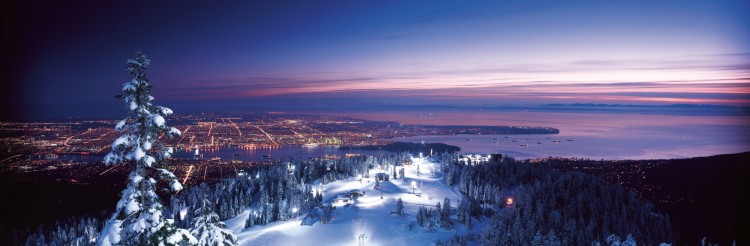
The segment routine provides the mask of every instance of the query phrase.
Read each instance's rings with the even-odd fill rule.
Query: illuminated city
[[[234,177],[241,171],[247,171],[253,165],[261,165],[288,160],[271,157],[260,160],[241,161],[241,151],[256,151],[278,149],[292,144],[307,148],[372,145],[381,145],[394,142],[392,138],[418,135],[489,134],[556,133],[557,129],[545,127],[461,126],[402,125],[397,122],[378,122],[327,116],[288,115],[281,113],[229,117],[213,114],[174,116],[174,126],[184,134],[178,138],[164,140],[165,144],[183,152],[194,153],[208,153],[228,149],[237,151],[232,158],[209,157],[188,155],[172,160],[173,172],[188,184]],[[41,173],[74,183],[89,179],[93,176],[116,172],[121,166],[108,167],[100,165],[88,165],[101,162],[103,155],[110,151],[111,143],[119,136],[113,127],[118,122],[113,120],[94,120],[87,121],[60,123],[22,123],[0,122],[0,144],[8,150],[0,158],[5,164],[1,172]],[[337,154],[319,156],[326,158],[341,158],[348,152],[342,151]]]

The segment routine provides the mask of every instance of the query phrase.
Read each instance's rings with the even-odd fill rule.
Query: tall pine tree
[[[163,208],[157,194],[157,185],[161,180],[168,185],[163,190],[167,192],[177,192],[183,187],[173,173],[161,167],[173,151],[157,141],[161,135],[172,137],[181,135],[180,131],[165,124],[165,117],[172,114],[172,110],[151,104],[154,99],[150,94],[152,88],[145,73],[151,61],[139,50],[135,52],[135,58],[127,60],[126,70],[129,72],[131,80],[122,85],[123,94],[118,96],[129,108],[128,116],[116,125],[116,130],[123,135],[113,142],[111,152],[104,157],[104,164],[109,165],[123,165],[132,164],[133,168],[128,178],[127,187],[122,193],[113,215],[108,221],[100,234],[97,245],[180,245],[197,243],[196,239],[186,230],[178,228],[163,216]]]

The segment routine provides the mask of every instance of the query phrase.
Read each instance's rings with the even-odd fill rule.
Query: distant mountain
[[[571,104],[545,104],[541,106],[564,107],[625,107],[629,107],[652,108],[703,108],[726,109],[746,109],[750,108],[750,107],[744,107],[725,105],[699,104],[679,104],[657,105],[648,105],[626,104],[607,104],[585,103],[575,103]]]
[[[576,103],[572,104],[547,104],[536,106],[532,106],[526,107],[526,110],[532,111],[549,112],[589,113],[606,113],[615,114],[630,113],[643,114],[666,115],[712,116],[750,116],[750,107],[744,106],[719,105],[699,104],[681,104],[659,105],[643,105],[621,104],[606,104],[584,103]]]

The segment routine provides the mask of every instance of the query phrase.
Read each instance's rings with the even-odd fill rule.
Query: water
[[[535,112],[494,112],[482,111],[468,112],[449,111],[445,112],[433,112],[412,113],[408,112],[352,115],[354,117],[376,120],[389,120],[413,124],[461,125],[505,125],[528,126],[546,126],[560,129],[560,135],[510,135],[507,139],[502,136],[478,135],[434,136],[421,136],[396,138],[397,141],[424,142],[440,142],[461,147],[462,152],[507,154],[520,159],[554,156],[599,159],[657,159],[684,158],[750,151],[750,117],[734,116],[649,115],[645,114],[565,113]],[[554,143],[555,138],[562,142]],[[511,142],[515,138],[520,142]],[[521,144],[529,144],[522,148]],[[497,138],[496,144],[492,139]]]
[[[322,145],[313,147],[307,147],[300,145],[282,145],[277,148],[244,149],[235,147],[214,149],[201,149],[200,152],[206,160],[217,156],[223,160],[237,160],[258,162],[263,161],[276,160],[305,159],[309,157],[340,156],[347,154],[376,155],[387,155],[395,153],[381,150],[339,150],[337,146]],[[194,158],[194,149],[177,151],[174,155],[175,158],[188,159]]]
[[[237,160],[257,162],[275,160],[306,159],[310,157],[338,156],[340,157],[346,154],[377,155],[389,155],[395,153],[382,150],[339,150],[337,146],[326,146],[306,147],[299,145],[282,145],[277,148],[245,149],[235,147],[214,149],[201,149],[202,159],[210,159],[215,157],[219,157],[223,160]],[[58,155],[56,160],[83,162],[101,161],[104,155]],[[179,150],[172,156],[179,159],[194,159],[194,149],[189,150]],[[30,160],[39,160],[47,158],[43,155],[32,155],[26,157]]]

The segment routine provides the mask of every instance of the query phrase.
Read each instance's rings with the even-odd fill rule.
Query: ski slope
[[[385,170],[370,170],[369,178],[363,178],[360,183],[357,178],[348,179],[318,186],[324,193],[324,203],[332,202],[339,194],[355,189],[363,190],[366,194],[358,198],[349,206],[337,206],[332,213],[332,220],[327,225],[316,222],[313,226],[301,225],[302,216],[290,221],[276,222],[266,225],[258,225],[245,229],[244,226],[249,210],[234,218],[226,221],[228,228],[234,231],[240,245],[291,245],[295,246],[312,245],[360,245],[359,235],[364,234],[363,245],[431,245],[437,240],[444,240],[457,234],[462,235],[468,231],[464,225],[455,223],[453,230],[437,229],[433,232],[427,232],[416,225],[415,214],[420,206],[435,206],[437,202],[443,203],[444,198],[451,199],[451,206],[455,209],[461,198],[458,192],[440,182],[438,177],[430,170],[437,170],[437,165],[421,158],[415,158],[412,165],[405,166],[406,180],[399,179],[381,182],[382,191],[375,189],[374,175],[379,172],[392,173]],[[405,216],[401,216],[391,212],[396,211],[396,202],[399,197],[403,200]],[[415,224],[412,230],[406,229],[409,223]],[[421,175],[417,177],[417,165],[421,171]],[[412,183],[416,186],[413,193]],[[451,217],[455,222],[455,214]]]

